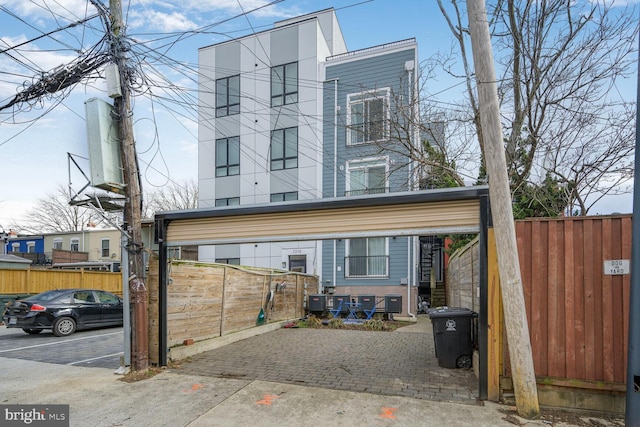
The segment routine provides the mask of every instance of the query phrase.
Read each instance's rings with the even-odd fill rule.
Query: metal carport
[[[250,205],[166,212],[160,212],[155,215],[155,239],[159,249],[160,262],[159,281],[160,286],[159,301],[160,305],[158,324],[159,331],[160,364],[166,366],[168,356],[167,335],[167,248],[178,246],[289,241],[345,239],[367,236],[391,237],[441,234],[480,233],[480,311],[478,319],[479,367],[479,399],[487,399],[488,377],[488,286],[489,268],[487,246],[490,217],[488,186],[454,188],[426,190],[365,196],[336,198],[257,205]]]

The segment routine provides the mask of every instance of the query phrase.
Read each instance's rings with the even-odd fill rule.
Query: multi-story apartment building
[[[298,200],[343,197],[369,197],[373,194],[417,189],[417,172],[408,155],[408,147],[420,145],[415,123],[418,116],[417,95],[417,45],[414,39],[348,52],[334,9],[326,10],[274,23],[275,28],[200,49],[199,186],[199,208],[268,203],[294,203]],[[352,294],[373,293],[379,295],[407,290],[407,285],[417,285],[420,247],[418,237],[359,237],[338,241],[317,241],[259,244],[247,243],[199,247],[199,259],[302,271],[320,275],[323,286]]]

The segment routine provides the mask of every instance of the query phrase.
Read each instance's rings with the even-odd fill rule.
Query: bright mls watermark
[[[0,425],[9,427],[12,426],[27,426],[50,427],[69,427],[69,405],[17,405],[0,405]]]

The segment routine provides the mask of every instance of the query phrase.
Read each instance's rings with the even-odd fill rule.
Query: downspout
[[[411,287],[416,285],[416,271],[411,271],[417,262],[415,247],[416,236],[409,236],[407,242],[407,313],[411,318],[416,319],[416,315],[411,312]],[[405,64],[405,69],[408,74],[408,90],[410,111],[409,134],[409,138],[415,140],[413,133],[414,129],[413,118],[414,111],[413,104],[412,78],[415,61],[407,61]],[[415,191],[414,161],[410,156],[409,169],[409,187],[411,191]]]
[[[338,78],[333,78],[335,79],[325,80],[326,83],[333,81],[334,85],[334,112],[333,135],[333,198],[337,198],[337,174],[338,168],[337,161],[338,157],[337,140],[337,135],[338,121],[337,117],[338,107],[338,91],[337,93]],[[332,285],[335,289],[337,277],[336,268],[337,270],[337,240],[333,239],[333,246]]]

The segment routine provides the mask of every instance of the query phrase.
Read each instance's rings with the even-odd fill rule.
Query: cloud
[[[166,33],[187,31],[192,30],[198,27],[196,23],[190,19],[185,15],[181,13],[175,12],[168,13],[159,11],[146,11],[143,13],[132,13],[130,16],[129,25],[132,27],[141,27],[158,29]]]

